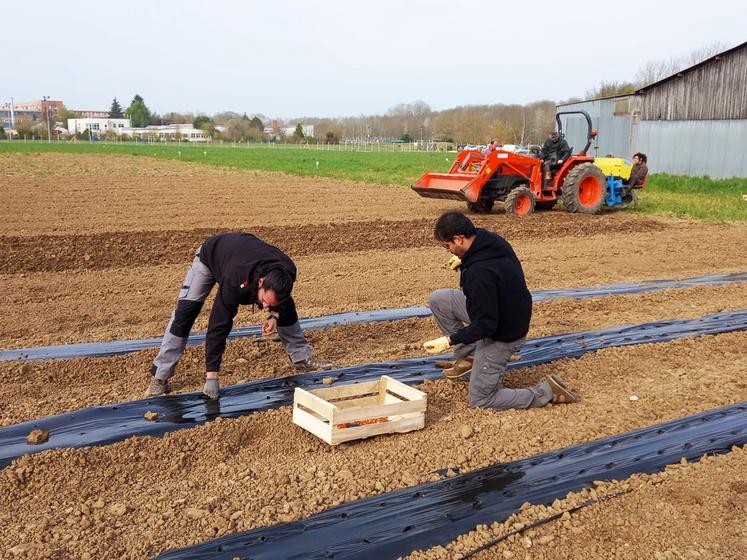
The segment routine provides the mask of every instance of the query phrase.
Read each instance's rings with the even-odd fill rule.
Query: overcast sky
[[[74,109],[108,109],[115,95],[125,107],[138,92],[152,111],[208,113],[230,110],[282,118],[381,114],[397,103],[423,100],[436,110],[469,104],[524,103],[542,99],[561,100],[581,95],[604,80],[631,80],[644,63],[684,55],[719,41],[733,47],[747,40],[747,3],[742,0],[708,2],[639,0],[608,2],[519,1],[367,0],[131,0],[124,2],[81,0],[22,2],[16,0],[0,5],[0,44],[3,61],[0,67],[0,102],[34,100],[46,94]]]

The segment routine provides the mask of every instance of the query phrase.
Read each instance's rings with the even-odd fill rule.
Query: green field
[[[345,151],[337,146],[330,150],[313,147],[302,148],[281,146],[255,145],[236,147],[224,145],[105,143],[56,143],[12,141],[0,141],[0,153],[9,152],[39,153],[44,152],[77,153],[93,153],[142,156],[194,162],[239,169],[252,169],[285,173],[293,175],[326,177],[372,183],[408,186],[426,171],[446,172],[456,153],[409,152],[377,152]],[[714,180],[706,177],[683,177],[660,174],[650,176],[645,190],[639,192],[640,203],[633,211],[640,213],[690,217],[700,219],[723,221],[747,221],[747,202],[741,196],[747,193],[747,179]]]

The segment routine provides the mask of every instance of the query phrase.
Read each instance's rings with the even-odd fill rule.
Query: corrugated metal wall
[[[631,136],[633,132],[633,118],[627,109],[631,98],[625,97],[588,101],[569,105],[559,106],[557,111],[585,110],[591,116],[593,127],[599,132],[589,151],[589,155],[602,156],[611,153],[617,156],[631,158]],[[585,145],[587,136],[587,127],[586,120],[580,115],[560,116],[566,138],[574,153],[578,153]],[[619,116],[615,116],[615,109],[617,105]]]
[[[648,164],[650,172],[663,172],[680,175],[700,176],[708,175],[714,178],[747,177],[747,120],[678,121],[640,121],[636,151],[640,151],[648,155]]]
[[[608,153],[630,159],[633,153],[640,151],[648,155],[648,165],[651,173],[664,172],[673,174],[697,176],[708,175],[713,178],[747,177],[747,119],[671,121],[639,121],[637,116],[615,116],[615,107],[620,111],[627,99],[631,109],[635,109],[635,96],[583,102],[559,106],[557,110],[584,110],[590,114],[594,126],[599,132],[597,142],[593,143],[588,154],[602,157]],[[567,140],[576,153],[585,145],[586,120],[579,116],[561,117]]]

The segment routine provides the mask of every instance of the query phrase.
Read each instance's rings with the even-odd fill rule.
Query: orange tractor
[[[496,201],[503,202],[506,213],[522,215],[528,214],[537,209],[551,209],[561,198],[567,211],[593,214],[600,211],[608,191],[608,178],[587,152],[597,132],[593,130],[590,116],[585,111],[569,111],[556,113],[558,131],[562,137],[561,114],[580,114],[584,116],[588,126],[587,143],[579,153],[571,156],[559,166],[551,167],[551,179],[547,179],[543,170],[543,161],[537,157],[498,150],[486,155],[477,150],[465,150],[458,155],[447,173],[426,173],[411,186],[422,197],[466,200],[470,212],[487,213],[491,211]],[[617,182],[620,186],[623,182],[618,178]]]

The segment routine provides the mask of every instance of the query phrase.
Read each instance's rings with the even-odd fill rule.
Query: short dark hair
[[[647,162],[647,156],[644,154],[640,152],[639,152],[635,154],[634,153],[634,157],[638,157],[639,159],[640,160],[645,163]]]
[[[275,268],[268,271],[263,277],[264,278],[263,289],[273,291],[276,298],[281,302],[285,301],[290,296],[293,286],[293,279],[291,275],[287,270],[280,268]]]
[[[460,235],[467,237],[471,237],[477,234],[475,226],[469,218],[462,213],[453,211],[455,212],[447,212],[441,215],[437,221],[434,230],[434,235],[437,241],[442,242],[447,242],[452,240],[455,236]]]

